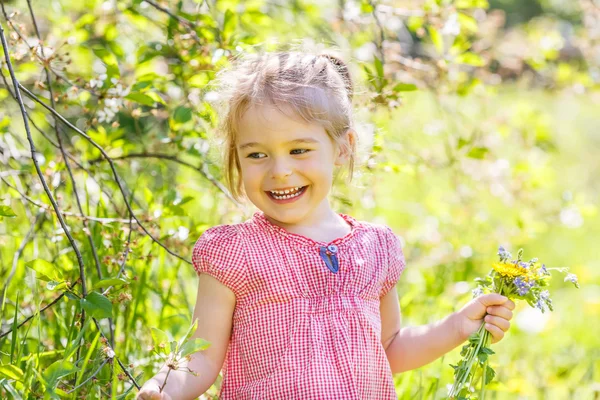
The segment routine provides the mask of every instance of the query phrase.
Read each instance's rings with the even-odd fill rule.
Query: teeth
[[[271,191],[271,193],[276,194],[282,196],[291,193],[295,192],[301,189],[301,187],[294,187],[296,188],[289,189],[282,191]]]
[[[273,197],[276,199],[280,200],[292,198],[299,196],[302,193],[298,190],[302,188],[301,187],[297,187],[295,188],[283,191],[271,191]],[[285,194],[288,193],[293,192],[296,191],[296,193],[292,194]]]

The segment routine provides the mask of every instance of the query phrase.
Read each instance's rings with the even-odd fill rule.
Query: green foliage
[[[189,322],[196,291],[190,251],[196,238],[211,225],[240,221],[252,211],[233,202],[218,183],[225,177],[217,159],[221,150],[212,142],[220,119],[211,85],[220,70],[240,53],[279,49],[300,40],[340,46],[357,86],[354,99],[366,150],[353,185],[338,184],[331,197],[335,209],[365,220],[387,222],[403,237],[409,267],[399,285],[404,324],[423,325],[446,316],[467,299],[464,285],[485,270],[489,250],[500,242],[511,242],[544,254],[559,265],[568,265],[587,283],[578,294],[556,292],[559,311],[539,322],[542,331],[532,340],[532,327],[520,319],[497,347],[508,361],[494,363],[490,347],[482,347],[477,362],[488,362],[484,380],[498,398],[590,398],[598,377],[599,338],[589,334],[589,321],[598,321],[598,299],[585,287],[600,283],[595,233],[600,225],[598,214],[597,159],[598,59],[593,9],[585,9],[589,18],[572,19],[572,38],[563,38],[564,22],[548,13],[505,31],[499,9],[514,10],[514,5],[483,0],[422,1],[409,10],[384,8],[389,2],[353,1],[324,3],[251,1],[204,2],[200,1],[160,2],[172,16],[145,2],[32,2],[41,35],[42,52],[25,2],[3,2],[13,25],[2,21],[14,70],[21,84],[50,105],[50,88],[59,113],[89,136],[110,155],[124,192],[116,184],[111,165],[94,146],[24,95],[39,167],[69,229],[64,232],[35,171],[21,114],[4,81],[0,81],[0,223],[0,280],[3,291],[0,303],[0,398],[135,398],[131,376],[140,385],[168,361],[180,369],[189,356],[210,346],[203,338],[192,337],[198,325]],[[394,377],[400,398],[442,399],[453,376],[447,365],[466,351],[464,345],[437,362]],[[62,156],[54,126],[58,126],[67,158]],[[82,253],[79,261],[66,232]],[[9,77],[3,56],[0,71]],[[126,199],[138,220],[131,220]],[[219,381],[207,395],[218,394]],[[51,67],[48,87],[44,67]],[[491,276],[479,283],[492,284]]]

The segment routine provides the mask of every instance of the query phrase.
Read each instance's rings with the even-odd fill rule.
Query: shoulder
[[[360,220],[355,220],[362,228],[365,231],[369,233],[377,236],[380,240],[384,242],[388,242],[398,240],[398,237],[390,227],[382,223],[378,223]]]
[[[195,245],[200,247],[210,245],[220,245],[226,243],[230,240],[237,238],[238,234],[238,229],[236,225],[219,225],[210,228],[204,231],[197,241]]]
[[[213,276],[235,292],[237,296],[243,292],[245,273],[246,275],[246,264],[243,235],[240,233],[242,224],[235,224],[233,225],[221,225],[212,227],[206,230],[199,238],[194,245],[192,257],[192,262],[195,270],[199,273],[205,273]]]

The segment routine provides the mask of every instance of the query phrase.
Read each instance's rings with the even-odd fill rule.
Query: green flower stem
[[[488,356],[483,366],[482,373],[482,382],[480,392],[480,399],[478,400],[483,400],[485,395],[486,377],[487,367],[489,359],[489,356]],[[484,339],[485,347],[488,347],[491,341],[491,334],[486,329]],[[497,292],[502,295],[504,280],[500,278],[500,286]]]
[[[485,321],[483,321],[477,332],[479,336],[479,341],[477,346],[471,346],[465,358],[467,368],[458,378],[451,390],[450,397],[456,396],[461,389],[462,389],[468,378],[474,363],[482,347],[488,347],[491,341],[491,335],[489,331],[485,329]],[[487,359],[483,366],[482,379],[482,385],[480,393],[480,397],[483,398],[485,390],[485,375],[486,373],[488,360]],[[504,281],[500,278],[500,284],[497,293],[502,294],[502,292]]]

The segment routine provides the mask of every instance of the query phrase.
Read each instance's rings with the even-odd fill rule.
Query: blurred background
[[[351,184],[340,175],[330,198],[336,210],[364,220],[389,224],[402,240],[408,265],[398,285],[404,327],[424,324],[441,319],[470,300],[475,278],[487,274],[501,244],[514,254],[523,247],[526,260],[537,257],[549,267],[566,267],[579,277],[580,290],[555,273],[550,287],[555,311],[543,313],[519,303],[508,335],[495,346],[491,364],[498,373],[487,394],[490,399],[600,399],[600,213],[600,2],[595,0],[233,1],[216,0],[144,1],[6,1],[1,2],[5,57],[0,62],[0,398],[134,398],[137,388],[165,363],[152,349],[151,327],[159,328],[178,340],[188,329],[196,292],[195,273],[189,262],[194,241],[211,225],[244,221],[254,210],[251,205],[235,203],[225,189],[215,129],[219,121],[219,93],[209,85],[234,55],[301,44],[318,50],[334,48],[349,65],[355,84],[356,121],[361,143],[360,164]],[[432,364],[395,376],[399,399],[444,399],[460,354],[458,348]],[[11,80],[11,71],[19,82],[26,125]],[[218,394],[219,380],[204,398]]]

